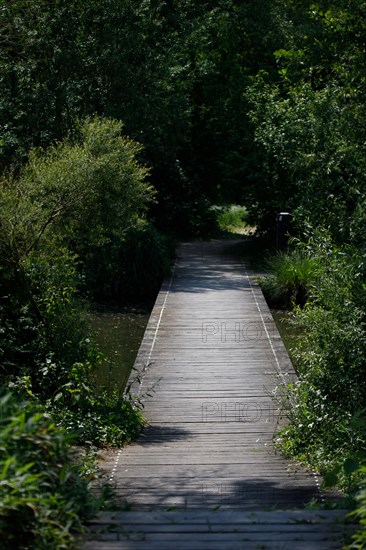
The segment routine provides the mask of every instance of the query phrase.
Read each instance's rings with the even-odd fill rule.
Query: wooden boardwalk
[[[115,487],[120,506],[127,505],[133,510],[113,520],[107,514],[93,524],[94,531],[112,521],[114,534],[98,535],[103,542],[89,542],[85,548],[175,548],[207,548],[339,548],[339,532],[336,542],[324,542],[327,529],[334,531],[323,518],[304,540],[305,528],[294,530],[299,521],[283,514],[285,510],[300,509],[311,500],[322,501],[318,477],[276,453],[273,446],[273,435],[286,420],[277,397],[281,395],[281,387],[294,379],[295,374],[271,315],[260,290],[237,257],[230,255],[230,242],[215,242],[182,244],[172,278],[164,283],[153,310],[135,365],[140,374],[141,383],[135,382],[133,392],[142,398],[148,424],[139,440],[124,449],[104,452],[104,467]],[[131,532],[142,533],[143,537],[131,538]],[[121,526],[131,523],[126,533]],[[109,540],[125,541],[112,544]],[[308,525],[312,521],[302,518]],[[272,546],[265,546],[272,539]]]
[[[342,549],[346,528],[343,523],[344,511],[313,511],[308,510],[296,511],[248,512],[236,510],[225,510],[211,511],[207,510],[140,512],[132,512],[106,513],[92,524],[93,540],[84,544],[84,550],[257,550],[337,550]],[[347,526],[348,531],[353,526]]]

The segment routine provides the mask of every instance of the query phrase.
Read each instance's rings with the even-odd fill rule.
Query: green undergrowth
[[[301,333],[301,337],[295,339],[291,351],[291,356],[299,376],[298,380],[287,386],[284,397],[290,422],[277,436],[276,442],[284,454],[297,459],[320,472],[324,478],[324,488],[336,485],[343,490],[364,527],[366,520],[366,495],[365,490],[366,474],[366,409],[365,405],[366,385],[366,264],[363,250],[350,245],[336,245],[325,230],[319,228],[309,232],[303,241],[293,242],[292,252],[276,256],[272,263],[273,273],[263,285],[265,291],[276,303],[280,296],[287,306],[292,305],[293,313],[290,318],[293,328]],[[361,529],[356,536],[353,548],[365,548],[366,540],[365,531]]]
[[[232,204],[227,206],[215,207],[217,214],[217,220],[219,228],[223,231],[232,231],[236,229],[241,229],[247,226],[248,216],[248,212],[245,206],[236,205]]]
[[[99,476],[98,466],[95,460],[95,449],[106,446],[121,446],[129,442],[140,433],[144,420],[139,407],[131,399],[119,397],[115,392],[84,390],[78,391],[76,400],[70,399],[70,385],[65,393],[56,396],[56,404],[51,398],[43,404],[32,395],[27,384],[27,398],[20,399],[20,393],[4,394],[0,402],[0,538],[7,548],[46,549],[50,543],[61,549],[77,548],[78,537],[84,532],[83,523],[109,502],[112,495],[104,481],[96,498],[94,490],[94,482]]]
[[[72,436],[56,426],[51,416],[40,406],[28,401],[21,402],[8,392],[0,398],[0,537],[3,548],[46,549],[51,545],[60,549],[77,548],[75,537],[83,532],[83,521],[93,515],[100,506],[100,501],[90,493],[88,481],[82,476],[71,447],[73,440]]]
[[[95,294],[96,288],[108,295],[150,295],[155,292],[160,280],[169,269],[168,243],[147,220],[146,211],[154,199],[154,190],[146,181],[147,171],[136,159],[141,147],[123,135],[121,122],[96,118],[82,123],[74,139],[58,143],[47,151],[35,150],[17,180],[10,178],[0,181],[0,383],[3,390],[1,405],[0,456],[1,463],[0,538],[7,548],[71,548],[75,546],[74,535],[82,531],[82,521],[103,503],[92,497],[85,468],[74,455],[72,446],[94,447],[123,446],[138,435],[144,422],[139,402],[129,395],[121,396],[115,391],[96,387],[93,374],[101,365],[103,358],[91,336],[88,324],[88,299]],[[99,284],[104,274],[105,287]]]
[[[315,285],[319,269],[318,259],[310,256],[305,252],[300,250],[295,250],[290,253],[280,252],[268,259],[267,264],[269,275],[261,279],[260,283],[267,300],[272,307],[283,308],[290,308],[293,303],[302,307],[305,305],[310,296],[311,287]]]

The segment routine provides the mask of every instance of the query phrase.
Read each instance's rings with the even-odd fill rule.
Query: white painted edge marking
[[[176,267],[176,263],[175,261],[173,268],[172,274],[169,283],[165,298],[162,307],[158,321],[155,331],[153,341],[151,345],[151,347],[148,358],[148,362],[150,361],[151,357],[155,344],[159,328],[161,323],[162,317],[167,301],[171,288],[173,279],[174,277]]]
[[[274,357],[279,375],[284,385],[287,385],[284,374],[282,371],[278,357],[271,338],[267,329],[266,325],[259,303],[255,294],[253,286],[245,265],[242,261],[242,265],[244,269],[245,275],[248,281],[251,291],[253,297],[265,331],[267,337]],[[325,503],[325,498],[323,492],[322,494],[321,486],[317,472],[312,468],[311,472],[314,478],[316,487],[319,493],[322,502]],[[295,404],[290,400],[292,405]]]
[[[176,266],[176,261],[175,261],[170,279],[168,286],[159,317],[155,330],[153,339],[149,353],[147,361],[146,368],[150,365],[151,358],[155,345],[162,318],[166,305],[167,301],[171,288],[175,272]],[[144,377],[142,377],[139,388],[138,392],[138,396],[140,395],[141,389],[143,385]]]
[[[154,349],[163,314],[167,301],[171,288],[175,272],[176,266],[177,261],[175,261],[164,300],[156,327],[153,340],[151,346],[148,357],[146,367],[148,367],[150,363],[152,354]],[[122,451],[122,449],[119,449],[115,460],[112,469],[109,479],[111,483],[117,470]],[[142,388],[144,377],[142,377],[137,395],[139,396]]]
[[[251,291],[253,297],[264,329],[266,335],[270,345],[271,350],[275,359],[276,364],[278,372],[284,385],[287,385],[287,381],[286,381],[284,373],[282,371],[278,357],[271,338],[266,325],[260,306],[254,291],[254,288],[250,279],[250,277],[247,271],[244,263],[242,263],[245,273],[245,275],[248,281]]]

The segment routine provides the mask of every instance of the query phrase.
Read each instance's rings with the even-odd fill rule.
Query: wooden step
[[[137,511],[115,512],[104,512],[88,524],[89,530],[88,540],[82,546],[83,550],[111,549],[142,550],[237,550],[251,549],[264,550],[340,549],[353,532],[356,526],[346,520],[347,510],[306,510],[251,512],[244,512],[237,510],[222,510],[210,511],[202,510],[180,510],[147,512]]]

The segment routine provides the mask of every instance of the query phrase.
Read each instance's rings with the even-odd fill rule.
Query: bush
[[[334,471],[348,459],[359,459],[366,444],[366,412],[364,400],[366,393],[366,335],[364,329],[366,319],[365,270],[363,254],[350,246],[338,247],[333,244],[325,231],[319,231],[305,244],[318,264],[316,284],[310,291],[311,301],[301,310],[297,308],[295,322],[304,333],[291,353],[301,379],[289,388],[295,406],[289,410],[291,422],[282,434],[281,446],[286,452],[304,461],[322,472]],[[349,490],[355,480],[343,475],[340,480],[344,488]]]
[[[116,391],[103,389],[99,391],[88,382],[81,385],[82,373],[81,368],[79,374],[74,374],[74,378],[60,390],[55,399],[47,401],[47,408],[55,421],[69,433],[73,434],[75,443],[95,446],[99,448],[107,446],[122,446],[130,442],[138,436],[144,423],[144,418],[138,405],[129,397],[119,397]]]
[[[218,216],[218,223],[221,230],[225,231],[229,231],[236,228],[242,228],[246,226],[248,218],[248,213],[247,209],[243,206],[235,205],[231,205],[226,207],[221,207]]]
[[[80,475],[70,448],[71,437],[62,431],[56,428],[49,416],[32,403],[20,403],[8,393],[0,398],[0,423],[0,537],[4,548],[45,549],[52,545],[60,549],[76,548],[75,535],[83,530],[82,521],[95,513],[98,503],[89,493],[88,484]]]
[[[138,282],[151,292],[163,274],[167,249],[164,239],[143,218],[155,192],[145,182],[147,171],[135,160],[140,147],[121,135],[122,124],[97,118],[82,125],[78,141],[59,143],[46,153],[38,151],[32,153],[19,181],[3,181],[0,186],[0,373],[1,383],[11,389],[16,397],[5,396],[2,401],[0,457],[0,518],[1,540],[7,548],[46,548],[50,543],[61,549],[74,547],[73,532],[81,529],[81,520],[94,506],[72,460],[69,438],[60,426],[73,435],[72,442],[101,446],[122,445],[138,435],[143,422],[140,410],[131,400],[119,398],[115,393],[97,392],[92,376],[102,359],[89,335],[79,291],[97,265],[100,269],[98,283],[105,275],[112,281],[115,273],[122,273],[120,259],[127,250],[126,261],[135,258],[128,283],[132,286],[140,270]],[[150,278],[145,268],[146,256],[150,263]],[[136,251],[131,235],[135,234]],[[27,404],[15,402],[29,399]]]
[[[290,423],[277,437],[277,442],[284,453],[300,460],[324,475],[324,488],[338,484],[348,495],[348,501],[355,509],[352,516],[360,521],[360,527],[353,536],[353,542],[345,548],[349,550],[360,550],[366,547],[366,467],[366,410],[365,406],[366,384],[366,335],[364,330],[366,319],[366,273],[363,252],[351,246],[337,246],[332,243],[327,231],[318,229],[302,244],[317,266],[315,283],[308,288],[310,300],[303,309],[296,308],[295,325],[304,335],[298,339],[292,354],[299,377],[298,381],[288,386],[286,398],[292,405],[288,408]]]
[[[51,148],[46,152],[33,151],[19,183],[24,203],[24,196],[41,217],[41,222],[34,238],[44,229],[45,224],[49,224],[53,234],[57,234],[67,248],[78,255],[80,265],[86,275],[100,264],[110,270],[118,270],[118,254],[127,232],[137,224],[154,200],[154,189],[146,182],[147,170],[136,159],[142,147],[122,135],[123,126],[121,122],[97,118],[85,121],[81,126],[78,139],[71,143],[66,141]]]
[[[261,279],[260,284],[268,302],[273,306],[289,308],[293,304],[303,307],[309,298],[310,291],[316,282],[319,267],[317,259],[302,251],[296,250],[289,254],[281,252],[271,258],[268,262],[268,267],[271,274],[267,277]]]
[[[82,302],[77,298],[77,289],[78,277],[75,265],[75,258],[65,249],[51,249],[45,250],[33,250],[23,261],[18,272],[9,286],[7,295],[0,298],[0,318],[2,322],[2,334],[4,338],[1,348],[1,377],[3,382],[14,385],[20,389],[19,382],[29,377],[30,391],[43,401],[54,397],[60,388],[69,382],[69,378],[75,364],[88,363],[94,366],[98,366],[98,355],[94,346],[90,339]],[[4,280],[0,271],[0,286]],[[21,275],[22,286],[19,281]]]
[[[121,259],[127,250],[125,261],[131,264],[128,285],[139,284],[138,292],[142,293],[142,285],[151,293],[166,268],[165,241],[142,217],[155,192],[145,183],[146,169],[138,164],[135,156],[141,148],[121,135],[122,125],[116,121],[96,119],[86,121],[81,127],[78,141],[59,143],[46,153],[32,152],[29,164],[24,170],[19,181],[4,181],[0,187],[0,316],[3,340],[0,351],[2,381],[27,395],[34,395],[43,402],[51,402],[53,407],[57,407],[57,398],[68,396],[66,405],[84,412],[85,406],[92,407],[90,396],[95,390],[91,381],[91,370],[99,364],[98,354],[89,337],[81,301],[78,297],[80,286],[90,279],[96,265],[99,270],[96,285],[105,276],[111,285],[115,273],[124,273]],[[151,265],[150,276],[144,265],[147,257]],[[135,232],[135,242],[131,237]]]
[[[353,517],[358,520],[360,524],[360,528],[355,532],[352,538],[352,543],[346,547],[346,550],[364,550],[366,547],[366,466],[365,464],[360,467],[361,474],[364,476],[356,496],[356,507],[352,514]]]
[[[84,288],[88,289],[97,297],[103,299],[107,297],[122,299],[150,299],[155,297],[160,288],[163,278],[169,275],[175,246],[173,241],[159,232],[153,225],[145,220],[141,219],[127,231],[123,239],[113,251],[113,262],[108,261],[106,257],[92,268],[87,268],[84,280]]]
[[[24,263],[24,274],[31,293],[32,301],[37,307],[37,314],[30,302],[21,301],[20,297],[9,295],[1,304],[0,314],[4,339],[1,345],[2,368],[1,373],[2,381],[12,388],[20,398],[32,397],[45,405],[53,420],[75,435],[75,442],[93,444],[98,446],[121,445],[136,437],[143,422],[141,412],[128,400],[122,400],[112,393],[98,392],[93,381],[93,370],[101,365],[102,359],[89,335],[83,305],[76,297],[78,278],[73,257],[66,251],[59,250],[58,254],[54,257],[32,252]]]

